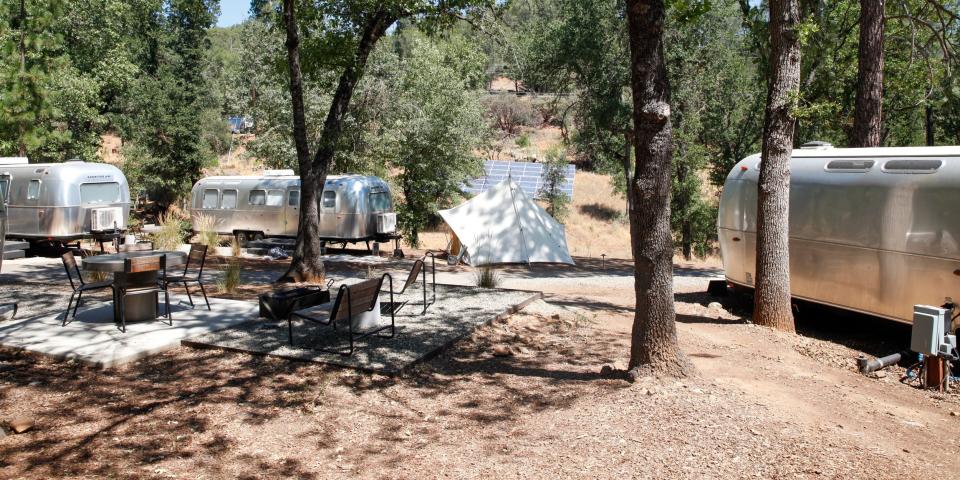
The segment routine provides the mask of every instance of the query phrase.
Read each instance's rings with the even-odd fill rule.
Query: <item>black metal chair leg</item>
[[[73,314],[73,318],[76,318],[77,313],[77,309],[78,309],[82,300],[82,292],[81,290],[78,294],[76,304],[75,302]]]
[[[192,300],[192,297],[189,291],[188,283],[184,282],[183,283],[185,290],[188,297],[188,300],[191,306],[191,308],[195,308],[194,303]]]
[[[203,283],[202,283],[198,281],[199,282],[197,282],[200,287],[204,299],[208,309],[208,311],[212,310],[209,303],[205,290]]]
[[[66,325],[67,324],[67,320],[70,318],[70,314],[76,292],[73,292],[69,300],[68,305],[64,314],[64,317],[62,323],[62,327]]]
[[[125,302],[125,293],[121,290],[118,297],[119,303],[120,323],[119,327],[121,332],[125,334],[125,310],[124,306]]]
[[[166,289],[164,290],[165,298],[166,315],[169,320],[169,325],[172,326],[172,316],[170,302],[169,297],[169,293]]]

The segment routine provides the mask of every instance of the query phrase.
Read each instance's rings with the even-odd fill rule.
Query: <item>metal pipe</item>
[[[893,354],[878,358],[870,359],[862,355],[857,359],[859,369],[862,374],[867,374],[872,372],[889,366],[898,363],[902,357],[902,353],[895,353]]]

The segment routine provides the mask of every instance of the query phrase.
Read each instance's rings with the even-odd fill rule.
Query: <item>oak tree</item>
[[[631,240],[634,262],[636,308],[632,332],[629,368],[633,375],[648,373],[660,375],[685,376],[693,374],[693,366],[680,350],[677,341],[672,283],[672,267],[673,245],[670,224],[670,202],[672,163],[672,144],[670,90],[664,58],[663,35],[665,8],[663,0],[627,0],[627,18],[630,50],[634,132],[635,172],[630,184],[634,205],[630,212]]]
[[[800,24],[798,0],[770,0],[770,75],[764,125],[759,183],[758,189],[756,267],[754,323],[788,331],[795,331],[791,307],[789,243],[789,206],[790,164],[795,124],[794,109],[799,92],[801,52],[800,45]]]

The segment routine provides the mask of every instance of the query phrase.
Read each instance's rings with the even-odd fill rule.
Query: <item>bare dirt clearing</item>
[[[504,283],[539,284],[548,297],[507,320],[487,327],[405,376],[394,378],[238,354],[182,348],[114,370],[98,370],[0,349],[0,419],[26,414],[36,419],[34,431],[0,438],[0,477],[339,478],[483,477],[566,478],[656,477],[661,478],[910,478],[951,475],[946,456],[938,460],[934,453],[954,454],[959,450],[960,404],[956,396],[919,391],[897,382],[897,371],[872,379],[855,373],[855,354],[894,351],[904,329],[867,324],[848,328],[837,327],[845,316],[815,310],[798,323],[805,336],[785,335],[743,323],[734,298],[723,299],[727,309],[710,308],[705,283],[718,272],[707,265],[678,265],[676,282],[679,333],[682,346],[701,372],[699,377],[680,381],[645,379],[633,385],[598,375],[602,364],[625,366],[633,296],[629,262],[615,262],[601,270],[592,260],[580,259],[577,269],[507,269]],[[444,275],[469,281],[470,272],[438,266]],[[1,284],[3,292],[28,292]],[[256,265],[267,274],[271,264]]]

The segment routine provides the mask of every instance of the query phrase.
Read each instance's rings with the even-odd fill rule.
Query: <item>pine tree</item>
[[[20,0],[3,2],[0,6],[0,106],[0,155],[34,156],[46,143],[64,138],[66,133],[55,128],[50,120],[56,113],[50,101],[52,77],[62,63],[60,59],[52,54],[62,41],[50,27],[62,13],[60,0]]]

